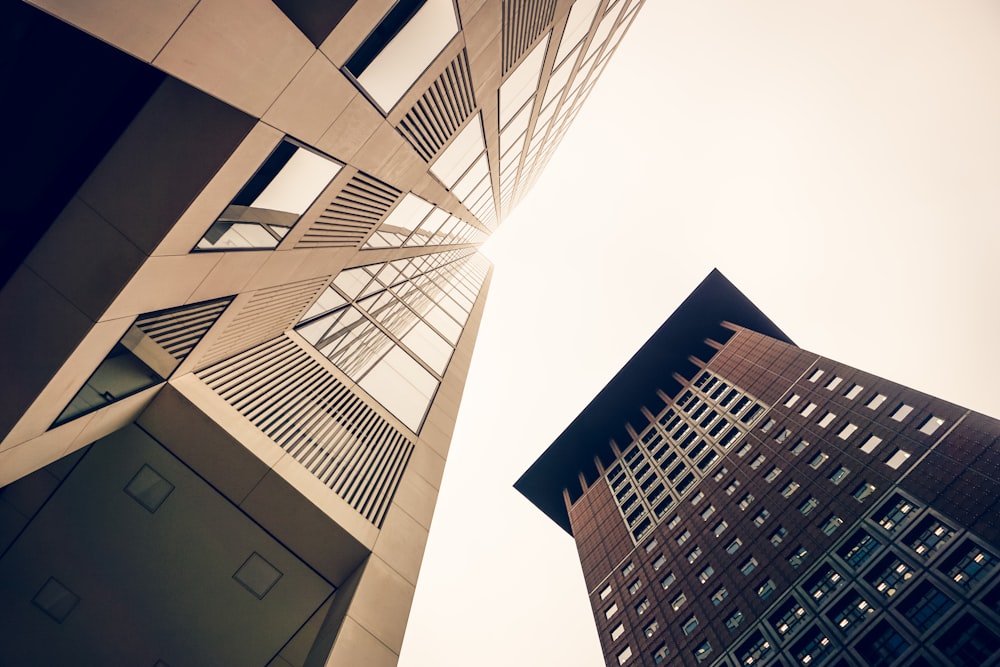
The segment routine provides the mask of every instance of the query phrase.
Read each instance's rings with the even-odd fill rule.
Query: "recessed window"
[[[711,566],[707,566],[700,572],[698,576],[699,580],[702,584],[706,583],[710,577],[714,574],[714,568]]]
[[[232,577],[259,599],[263,599],[283,575],[278,569],[256,552],[253,552]]]
[[[850,471],[849,469],[843,466],[840,466],[830,475],[829,480],[834,484],[839,484],[849,475]]]
[[[763,509],[755,516],[754,520],[754,524],[758,527],[762,526],[765,521],[766,521],[770,514],[768,510]]]
[[[754,500],[755,499],[753,495],[748,492],[739,502],[739,509],[745,511]]]
[[[286,138],[274,150],[254,175],[244,186],[196,245],[195,251],[223,251],[241,249],[274,249],[300,217],[326,188],[341,169],[342,165],[291,140]]]
[[[800,415],[804,417],[810,416],[816,409],[818,407],[817,404],[809,402],[800,412]]]
[[[686,603],[687,599],[685,594],[682,593],[677,596],[671,601],[671,608],[675,611],[679,610]]]
[[[641,579],[636,579],[628,586],[628,590],[630,594],[634,594],[641,588],[642,584]]]
[[[892,496],[882,507],[877,516],[877,523],[889,532],[894,532],[911,519],[913,513],[919,510],[917,506],[897,493]]]
[[[721,587],[715,591],[711,597],[712,602],[714,606],[719,606],[728,596],[728,592],[726,587]]]
[[[402,0],[393,7],[345,64],[345,68],[384,111],[389,112],[459,30],[453,3],[449,0]]]
[[[862,452],[869,453],[873,452],[881,443],[882,439],[879,437],[871,434],[860,448]]]
[[[765,477],[765,481],[769,483],[773,482],[781,473],[783,471],[777,467],[772,467]]]
[[[819,452],[810,460],[809,465],[812,469],[817,469],[823,465],[829,458],[829,455],[823,452]]]
[[[676,542],[678,546],[682,545],[691,537],[691,533],[689,530],[685,530],[683,533],[676,538]]]
[[[808,379],[809,382],[815,382],[819,380],[823,376],[824,372],[823,370],[817,368],[813,372]]]
[[[155,513],[174,489],[173,485],[152,468],[144,464],[124,489],[127,493],[149,512]]]
[[[630,646],[628,646],[617,655],[618,664],[621,665],[625,664],[632,655],[632,650]]]
[[[776,420],[770,417],[760,428],[761,431],[766,433],[771,430],[776,423]]]
[[[776,590],[776,585],[774,581],[770,579],[767,579],[758,586],[757,593],[762,600],[768,599]]]
[[[68,616],[79,602],[80,598],[59,581],[50,577],[32,599],[32,603],[58,623],[62,623]]]
[[[676,577],[672,572],[668,572],[660,581],[660,584],[663,589],[666,590],[676,581]]]
[[[800,487],[799,483],[795,481],[791,481],[784,487],[781,493],[782,497],[788,498],[794,494]]]
[[[696,616],[691,616],[683,623],[682,628],[685,635],[689,635],[694,632],[698,625],[698,620]]]
[[[780,545],[783,540],[787,535],[787,530],[783,526],[779,526],[775,532],[770,536],[769,540],[772,545],[776,547]]]
[[[652,538],[645,546],[644,549],[646,553],[649,553],[658,546],[658,542],[656,538]]]
[[[799,545],[787,559],[790,564],[793,568],[797,568],[804,564],[806,558],[809,552],[803,545]]]
[[[702,554],[702,550],[700,547],[696,546],[692,551],[688,553],[687,558],[688,562],[692,563]]]
[[[838,553],[853,569],[857,570],[861,569],[882,546],[873,536],[863,529],[858,529],[840,549]]]
[[[821,532],[828,536],[833,534],[843,523],[843,519],[835,515],[830,515],[822,525],[821,528]]]
[[[737,456],[741,458],[751,451],[752,447],[752,443],[746,442],[737,452]]]
[[[744,614],[740,610],[736,610],[733,614],[728,617],[726,621],[726,626],[732,631],[736,630],[742,623],[745,619]]]
[[[801,453],[808,447],[810,443],[803,439],[799,439],[795,445],[789,450],[792,454],[797,456]]]
[[[799,394],[793,394],[782,404],[786,407],[792,407],[797,403],[800,398]]]
[[[612,617],[618,612],[618,608],[617,603],[613,603],[612,605],[605,609],[604,614],[605,612],[606,619],[610,619]]]
[[[870,409],[876,409],[882,405],[887,399],[886,395],[880,393],[876,393],[866,404],[866,407]]]
[[[659,554],[653,563],[654,571],[658,570],[665,564],[667,559],[664,554]]]
[[[817,423],[818,426],[822,428],[826,428],[836,419],[836,415],[833,413],[828,411]]]
[[[619,623],[616,627],[612,629],[610,635],[613,641],[618,639],[624,634],[625,630],[623,624]]]
[[[728,526],[726,521],[722,520],[715,525],[712,530],[714,536],[718,537],[725,531]]]
[[[755,470],[759,468],[766,460],[766,455],[762,454],[757,457],[754,460],[750,465],[751,468]]]
[[[742,542],[740,538],[736,538],[726,546],[726,552],[731,555],[737,552],[742,545]]]
[[[810,497],[800,505],[799,510],[802,515],[807,515],[817,507],[818,507],[819,503],[818,499],[814,497]]]
[[[736,491],[740,484],[739,480],[733,479],[730,483],[726,488],[725,491],[727,495],[732,495]]]
[[[847,391],[843,394],[846,399],[852,400],[856,399],[860,395],[864,388],[858,384],[852,384]]]
[[[690,501],[692,505],[697,505],[705,496],[704,492],[700,491],[692,497]]]
[[[632,572],[635,568],[634,561],[630,561],[622,568],[621,572],[622,576],[626,576]]]
[[[918,430],[927,435],[931,435],[937,431],[944,422],[943,419],[931,415],[921,424]]]
[[[740,571],[746,576],[750,574],[757,568],[758,562],[755,558],[751,557],[743,563],[740,567]]]
[[[891,418],[896,421],[901,422],[913,411],[913,407],[908,405],[904,403],[900,403],[891,415]]]
[[[693,654],[698,663],[701,663],[708,659],[713,649],[709,641],[705,641],[695,649],[694,648]]]
[[[838,437],[843,440],[847,440],[854,432],[858,430],[858,426],[852,423],[847,423],[841,430],[838,434]]]
[[[897,469],[911,456],[909,452],[897,448],[885,461],[885,464],[891,468]]]
[[[612,585],[606,585],[604,589],[601,591],[600,596],[601,600],[606,599],[612,592]]]
[[[644,628],[643,632],[646,638],[651,638],[657,631],[659,626],[658,621],[654,620]]]
[[[661,664],[665,662],[670,653],[669,649],[666,643],[662,643],[652,654],[654,664]]]
[[[843,381],[843,377],[834,376],[825,386],[826,389],[831,391],[837,388]]]
[[[929,515],[907,536],[907,543],[913,551],[925,559],[929,559],[936,552],[941,550],[955,535],[955,530],[936,517]]]
[[[701,518],[706,521],[711,515],[715,513],[716,509],[715,509],[714,505],[711,505],[701,512]]]
[[[648,598],[644,598],[635,608],[636,614],[640,616],[644,614],[649,608],[651,604]]]

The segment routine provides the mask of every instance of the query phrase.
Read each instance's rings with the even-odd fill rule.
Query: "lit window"
[[[883,506],[880,513],[876,513],[878,524],[888,531],[895,532],[911,518],[910,515],[919,509],[918,507],[898,494],[894,494]]]
[[[767,579],[758,586],[757,593],[761,599],[767,599],[776,591],[776,585],[773,580]]]
[[[685,530],[681,535],[676,538],[676,542],[678,546],[682,545],[691,537],[691,533],[689,530]]]
[[[854,432],[858,430],[858,426],[852,423],[847,423],[841,430],[838,434],[838,437],[843,440],[847,440]]]
[[[844,584],[844,576],[832,567],[827,566],[825,569],[821,569],[811,576],[803,583],[803,587],[812,598],[817,601],[821,599]]]
[[[689,563],[693,563],[702,553],[702,549],[697,546],[687,555],[687,559]]]
[[[663,554],[659,554],[653,563],[654,571],[659,569],[665,564],[667,559]]]
[[[711,515],[715,513],[716,510],[714,506],[711,505],[701,512],[701,518],[706,521]]]
[[[881,547],[881,543],[877,540],[865,530],[859,530],[838,550],[838,555],[846,561],[853,569],[858,570],[862,568]]]
[[[809,442],[803,439],[799,439],[797,443],[789,450],[792,454],[797,456],[802,452],[809,446]]]
[[[613,603],[612,605],[605,609],[604,613],[607,619],[609,619],[615,615],[618,611],[617,603]]]
[[[829,480],[834,484],[838,485],[849,475],[850,471],[849,469],[843,466],[840,466],[830,475]]]
[[[971,540],[967,540],[938,568],[955,582],[967,590],[986,579],[989,572],[997,562],[997,558],[991,553],[980,547]]]
[[[758,561],[753,557],[751,557],[742,564],[741,563],[740,569],[743,575],[747,576],[755,570],[758,565]]]
[[[804,515],[808,515],[812,511],[819,505],[818,499],[814,497],[810,497],[799,507],[799,511]]]
[[[754,500],[754,495],[747,493],[739,502],[739,506],[740,510],[744,510],[745,511]]]
[[[384,111],[390,110],[459,30],[452,0],[405,0],[397,3],[345,64],[345,68]]]
[[[634,594],[641,588],[642,584],[641,579],[636,579],[628,586],[628,590],[630,594]]]
[[[326,188],[343,166],[286,138],[275,149],[199,241],[195,249],[199,251],[223,251],[237,249],[274,249],[300,217]]]
[[[779,467],[772,467],[765,477],[765,479],[768,483],[772,482],[779,476],[782,471]]]
[[[722,520],[713,527],[712,531],[714,536],[718,537],[725,531],[728,526],[726,521]]]
[[[796,657],[800,665],[808,665],[816,661],[820,660],[834,650],[835,645],[826,635],[822,629],[818,627],[813,627],[809,632],[792,647],[791,651]]]
[[[685,635],[689,635],[694,632],[698,625],[698,620],[696,616],[691,616],[683,623],[682,628]]]
[[[809,402],[800,412],[800,416],[807,417],[813,413],[816,409],[818,407],[817,404]]]
[[[742,542],[740,538],[736,538],[726,546],[726,552],[731,555],[737,552],[742,545]]]
[[[879,437],[874,435],[870,435],[863,445],[860,448],[862,452],[869,453],[873,452],[881,443],[882,439]]]
[[[819,380],[825,372],[823,370],[816,368],[808,379],[809,382],[815,382]]]
[[[782,497],[788,498],[794,494],[800,487],[799,483],[795,481],[790,481],[784,488],[781,493]]]
[[[630,646],[628,646],[617,655],[618,664],[623,665],[632,655],[632,651]]]
[[[828,460],[829,456],[825,452],[820,452],[813,457],[809,462],[809,466],[814,469],[817,469],[821,466]]]
[[[624,634],[625,630],[624,625],[620,623],[611,631],[610,635],[613,641],[617,640],[619,638]]]
[[[793,596],[786,601],[768,619],[769,623],[779,635],[783,636],[787,634],[796,627],[808,620],[809,616],[807,611]]]
[[[857,591],[853,591],[843,597],[827,615],[841,631],[845,633],[857,623],[865,619],[875,611],[870,602],[864,599]]]
[[[694,650],[693,654],[699,664],[708,658],[712,651],[712,647],[709,641],[705,641]]]
[[[834,515],[830,515],[821,527],[821,532],[828,536],[833,534],[843,523],[843,519]]]
[[[626,576],[632,572],[635,568],[634,562],[631,561],[623,567],[621,571],[622,576]]]
[[[636,613],[640,616],[646,612],[650,608],[651,604],[648,598],[644,598],[635,608]]]
[[[850,400],[854,400],[860,395],[863,390],[863,386],[858,384],[854,384],[842,395]]]
[[[804,563],[809,551],[804,546],[800,545],[787,559],[793,568],[798,568]]]
[[[896,421],[901,422],[913,411],[913,407],[908,405],[904,403],[900,403],[892,414],[891,418]]]
[[[787,530],[783,526],[779,526],[775,532],[769,537],[770,541],[773,546],[778,547],[787,535]]]
[[[767,657],[772,652],[772,647],[770,643],[759,631],[753,634],[737,648],[736,653],[738,659],[741,665],[748,666],[759,662]]]
[[[687,601],[686,594],[682,593],[677,596],[671,601],[671,608],[675,611],[679,610]]]
[[[726,626],[732,631],[736,630],[742,623],[745,619],[744,614],[740,610],[736,610],[731,616],[727,618],[726,622]]]
[[[736,491],[740,484],[740,483],[737,479],[733,479],[730,483],[726,488],[725,491],[727,495],[732,495]]]
[[[885,464],[891,468],[897,469],[911,456],[909,452],[897,448],[885,461]]]
[[[865,579],[880,593],[889,599],[897,593],[904,583],[910,580],[914,575],[913,569],[907,564],[895,556],[890,554],[880,562]]]
[[[662,664],[666,660],[670,653],[669,649],[666,643],[663,643],[653,652],[652,657],[655,664]]]
[[[650,623],[644,628],[643,632],[646,638],[651,638],[655,634],[658,629],[658,621],[655,620]]]
[[[714,574],[714,568],[711,566],[707,566],[700,572],[698,576],[699,580],[702,584],[706,583],[710,577]]]
[[[836,415],[833,413],[828,411],[817,423],[818,426],[822,428],[826,428],[836,419]]]
[[[601,591],[600,596],[601,600],[606,599],[612,592],[612,586],[609,584]]]
[[[755,470],[759,468],[766,460],[766,456],[761,453],[750,465],[750,467]]]
[[[676,577],[672,572],[668,572],[660,581],[660,584],[663,589],[666,590],[676,581]]]
[[[870,399],[865,405],[870,409],[876,409],[882,405],[887,399],[886,395],[878,393]]]
[[[758,513],[754,519],[754,524],[759,527],[763,525],[763,524],[769,516],[769,510],[763,509]]]
[[[955,534],[954,529],[933,516],[926,516],[907,537],[907,543],[913,551],[925,559],[929,559],[933,554],[947,544]]]
[[[721,587],[715,591],[711,597],[712,602],[714,606],[720,605],[728,596],[728,592],[725,587]]]
[[[801,397],[797,394],[793,394],[782,404],[786,407],[791,407],[795,405],[795,404]]]
[[[945,423],[943,419],[931,415],[921,424],[918,430],[927,435],[931,435],[938,430],[939,427]]]

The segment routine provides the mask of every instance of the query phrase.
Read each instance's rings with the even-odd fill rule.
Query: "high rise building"
[[[1000,650],[1000,517],[1000,421],[801,349],[716,270],[710,274],[518,481],[514,486],[575,539],[605,659],[609,666],[673,664],[729,667],[755,665],[913,666],[994,664]]]
[[[3,151],[3,208],[13,233],[4,241],[0,315],[0,664],[289,665],[395,665],[491,275],[477,248],[533,184],[636,15],[642,0],[184,0],[169,2],[3,2],[1,76],[10,135]]]

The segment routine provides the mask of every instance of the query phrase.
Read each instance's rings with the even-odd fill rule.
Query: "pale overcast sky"
[[[1000,4],[994,0],[648,1],[537,186],[485,247],[496,270],[414,602],[399,667],[604,666],[573,541],[514,490],[512,484],[712,268],[717,267],[802,347],[989,414],[1000,417],[1000,351],[996,348],[1000,268]]]

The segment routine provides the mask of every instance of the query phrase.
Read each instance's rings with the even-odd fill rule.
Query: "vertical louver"
[[[402,195],[401,191],[369,175],[359,171],[347,184],[296,244],[296,248],[356,247],[362,243],[373,228],[377,227],[388,211]]]
[[[198,377],[323,483],[376,526],[380,525],[413,449],[413,443],[335,377],[331,371],[287,336],[283,336],[197,372]]]
[[[503,22],[502,64],[504,75],[515,65],[518,60],[534,43],[539,36],[550,27],[553,20],[556,4],[556,0],[502,0]]]
[[[424,160],[431,161],[471,114],[476,107],[466,52],[462,50],[400,121],[397,129],[409,141]]]

